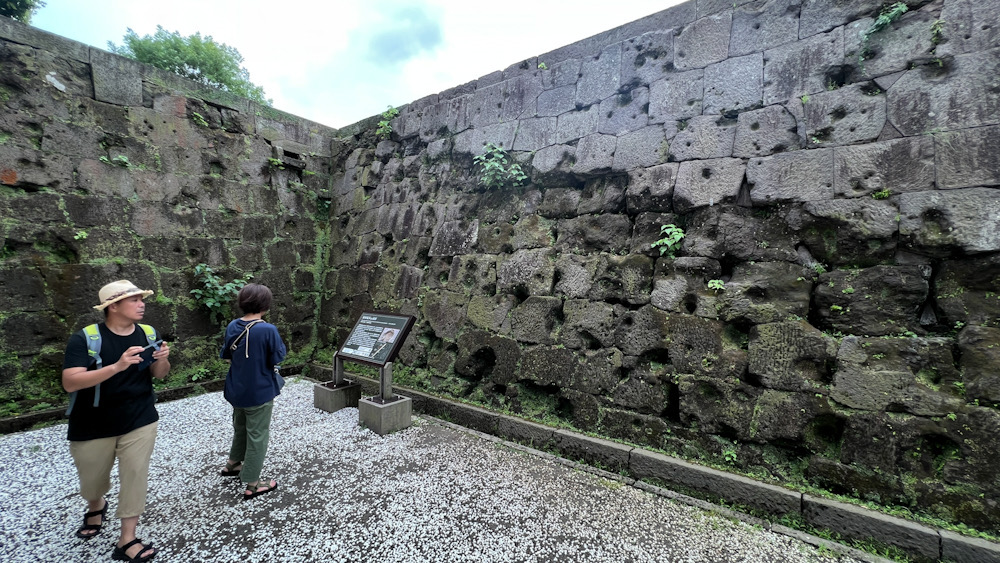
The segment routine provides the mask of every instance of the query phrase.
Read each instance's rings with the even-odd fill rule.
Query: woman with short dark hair
[[[244,315],[228,324],[220,357],[231,362],[224,389],[224,397],[233,407],[233,420],[234,434],[228,461],[221,475],[226,476],[239,476],[246,485],[243,498],[247,500],[277,489],[278,482],[260,477],[269,440],[270,423],[274,398],[279,394],[283,381],[276,371],[278,364],[285,359],[286,348],[275,326],[263,321],[262,316],[271,309],[272,293],[268,287],[258,284],[247,284],[238,293],[237,302]]]

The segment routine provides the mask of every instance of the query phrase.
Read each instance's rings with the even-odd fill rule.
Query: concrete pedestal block
[[[314,407],[327,412],[335,412],[346,407],[357,407],[361,396],[361,384],[350,382],[345,382],[335,386],[333,382],[326,383],[318,383],[314,385]]]
[[[411,425],[412,409],[412,400],[407,397],[396,396],[393,400],[385,401],[379,396],[361,398],[358,404],[359,414],[359,423],[380,435],[384,435],[404,429]]]

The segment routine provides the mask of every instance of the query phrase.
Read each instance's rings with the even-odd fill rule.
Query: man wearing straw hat
[[[145,507],[149,465],[157,430],[158,417],[151,377],[163,379],[170,370],[169,349],[151,326],[141,324],[145,309],[143,299],[154,292],[140,289],[126,279],[106,284],[99,292],[100,304],[93,308],[104,312],[106,321],[86,328],[72,335],[66,348],[62,378],[63,387],[71,394],[68,431],[71,452],[80,480],[80,495],[89,502],[83,524],[76,532],[77,537],[87,540],[99,534],[106,519],[108,502],[104,495],[110,490],[110,474],[116,457],[119,465],[120,489],[116,514],[121,520],[121,533],[112,554],[113,559],[139,563],[147,561],[156,555],[151,543],[145,545],[135,536],[138,520]]]

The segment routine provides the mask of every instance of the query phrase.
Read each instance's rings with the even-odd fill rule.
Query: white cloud
[[[587,0],[570,3],[556,0],[507,0],[499,4],[458,0],[379,0],[303,1],[285,4],[258,0],[174,0],[167,2],[116,0],[49,0],[33,19],[35,26],[104,49],[109,40],[119,44],[128,27],[143,35],[155,33],[157,24],[186,36],[198,32],[239,50],[252,80],[263,87],[278,109],[338,128],[382,112],[389,105],[396,106],[465,83],[496,70],[678,4],[679,0],[631,0],[621,3]]]

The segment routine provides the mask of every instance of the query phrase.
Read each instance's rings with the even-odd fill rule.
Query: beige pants
[[[148,470],[157,432],[158,421],[120,436],[83,441],[70,441],[70,451],[78,471],[81,497],[89,501],[96,501],[103,497],[111,488],[110,475],[115,459],[119,462],[120,489],[116,514],[117,518],[127,518],[141,515],[144,510],[148,484]]]

